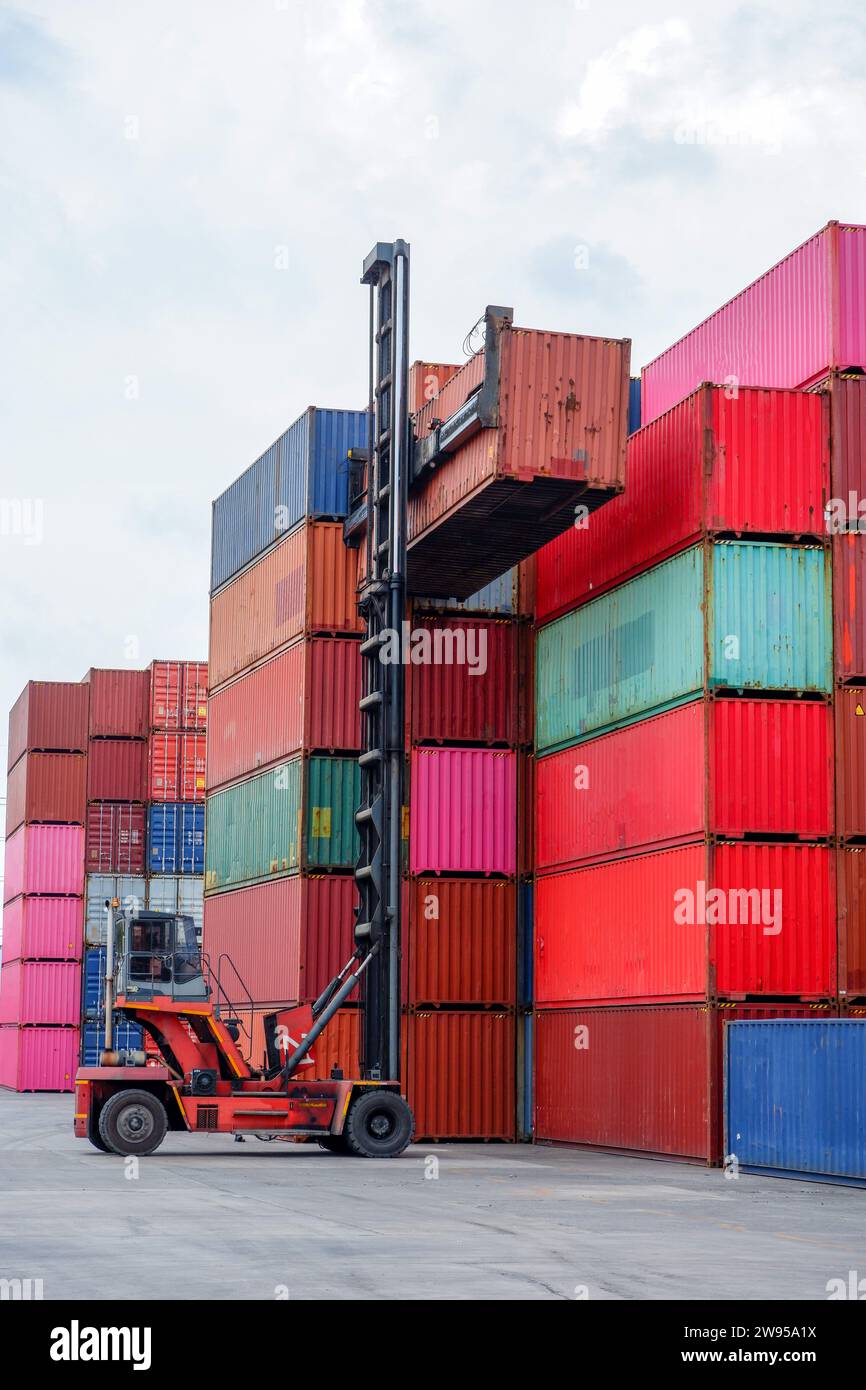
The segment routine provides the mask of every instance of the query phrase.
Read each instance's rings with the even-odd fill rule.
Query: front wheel
[[[377,1088],[365,1092],[353,1102],[346,1118],[344,1134],[349,1152],[363,1157],[378,1158],[398,1157],[414,1139],[414,1117],[406,1101],[396,1092],[381,1090]]]
[[[124,1156],[144,1156],[154,1152],[162,1142],[168,1127],[166,1109],[157,1097],[147,1091],[130,1089],[116,1092],[103,1105],[99,1118],[99,1135],[110,1152]]]

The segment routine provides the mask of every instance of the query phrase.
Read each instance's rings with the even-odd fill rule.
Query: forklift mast
[[[369,285],[369,398],[365,546],[366,562],[359,592],[359,610],[366,626],[361,648],[361,804],[355,816],[361,846],[355,872],[359,896],[354,936],[358,955],[373,952],[363,976],[362,1074],[369,1080],[400,1078],[400,957],[404,760],[404,668],[398,654],[405,610],[407,505],[410,462],[410,429],[408,401],[409,249],[403,240],[376,244],[364,261],[362,283]]]

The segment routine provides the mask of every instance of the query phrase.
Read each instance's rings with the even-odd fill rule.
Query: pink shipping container
[[[4,964],[18,959],[81,960],[83,948],[83,904],[81,899],[73,897],[43,897],[19,896],[5,905],[3,911],[3,936],[2,947]]]
[[[516,870],[516,753],[470,748],[417,748],[411,754],[410,841],[410,862],[412,874],[449,872],[512,875]]]
[[[8,768],[12,768],[23,753],[28,750],[87,751],[89,690],[78,683],[31,681],[26,685],[10,711],[8,745]]]
[[[537,761],[535,772],[535,848],[537,870],[691,841],[700,836],[827,839],[833,834],[833,713],[828,703],[737,698],[693,702]]]
[[[106,737],[143,738],[147,736],[150,719],[150,672],[146,670],[108,669],[91,668],[82,680],[90,689],[90,707],[89,730],[91,739]]]
[[[732,377],[739,386],[804,387],[822,379],[831,369],[866,368],[866,227],[831,222],[642,369],[641,414],[644,424],[652,421],[706,381],[721,383]]]
[[[360,643],[346,638],[300,639],[275,658],[224,687],[211,697],[207,750],[207,786],[211,791],[250,773],[274,766],[296,751],[354,751],[360,749]]]
[[[830,847],[783,844],[726,843],[718,845],[700,843],[537,878],[534,903],[536,1003],[546,1007],[576,1003],[677,1002],[769,996],[831,999],[836,993],[836,897],[834,852]]]
[[[76,825],[26,825],[21,827],[6,841],[5,860],[4,903],[22,894],[58,894],[81,895],[83,891],[84,851],[84,828]]]
[[[732,399],[723,388],[704,386],[629,438],[627,453],[627,488],[578,529],[572,528],[543,548],[536,557],[536,619],[543,622],[601,593],[711,533],[748,537],[775,534],[798,536],[825,535],[824,508],[828,498],[830,478],[828,408],[824,397],[794,391],[743,389]]]
[[[138,805],[103,803],[94,803],[88,806],[85,848],[86,873],[137,875],[144,874],[146,851],[145,807]]]
[[[79,1052],[79,1032],[77,1028],[0,1026],[0,1086],[17,1091],[73,1092]]]
[[[77,961],[8,961],[4,958],[0,974],[0,1024],[49,1024],[59,1026],[77,1026],[80,1017],[81,971]]]
[[[143,739],[91,739],[87,762],[87,798],[89,802],[104,801],[143,802],[147,800],[147,763],[148,745]]]

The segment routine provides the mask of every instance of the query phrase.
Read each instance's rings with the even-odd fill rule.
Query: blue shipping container
[[[204,833],[205,809],[203,804],[191,803],[156,803],[149,808],[148,821],[148,860],[151,874],[204,874]]]
[[[725,1147],[742,1168],[765,1170],[779,1176],[810,1176],[823,1179],[866,1182],[866,1019],[741,1020],[726,1025],[725,1074]]]
[[[86,1066],[98,1066],[100,1053],[104,1042],[104,1029],[98,1022],[84,1023],[81,1034],[81,1065]],[[114,1027],[114,1045],[117,1050],[141,1050],[143,1046],[143,1031],[140,1025],[126,1021],[122,1015],[116,1015]]]
[[[103,1011],[104,999],[104,981],[106,952],[105,947],[85,948],[83,978],[83,1013],[86,1018],[96,1017]]]
[[[629,436],[641,428],[641,377],[631,377],[629,387],[628,428]]]
[[[241,475],[214,503],[213,512],[211,589],[216,590],[304,519],[321,517],[343,518],[348,510],[348,450],[367,445],[367,412],[309,407],[251,468]]]

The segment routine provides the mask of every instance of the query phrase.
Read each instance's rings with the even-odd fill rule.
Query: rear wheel
[[[99,1119],[99,1136],[110,1152],[125,1156],[143,1156],[154,1152],[160,1145],[167,1130],[167,1116],[162,1101],[147,1091],[130,1089],[117,1092],[103,1104]]]
[[[347,1115],[344,1133],[349,1151],[356,1155],[366,1157],[389,1158],[399,1156],[410,1144],[414,1136],[414,1117],[406,1101],[395,1092],[381,1090],[377,1088],[364,1093],[353,1102]]]

